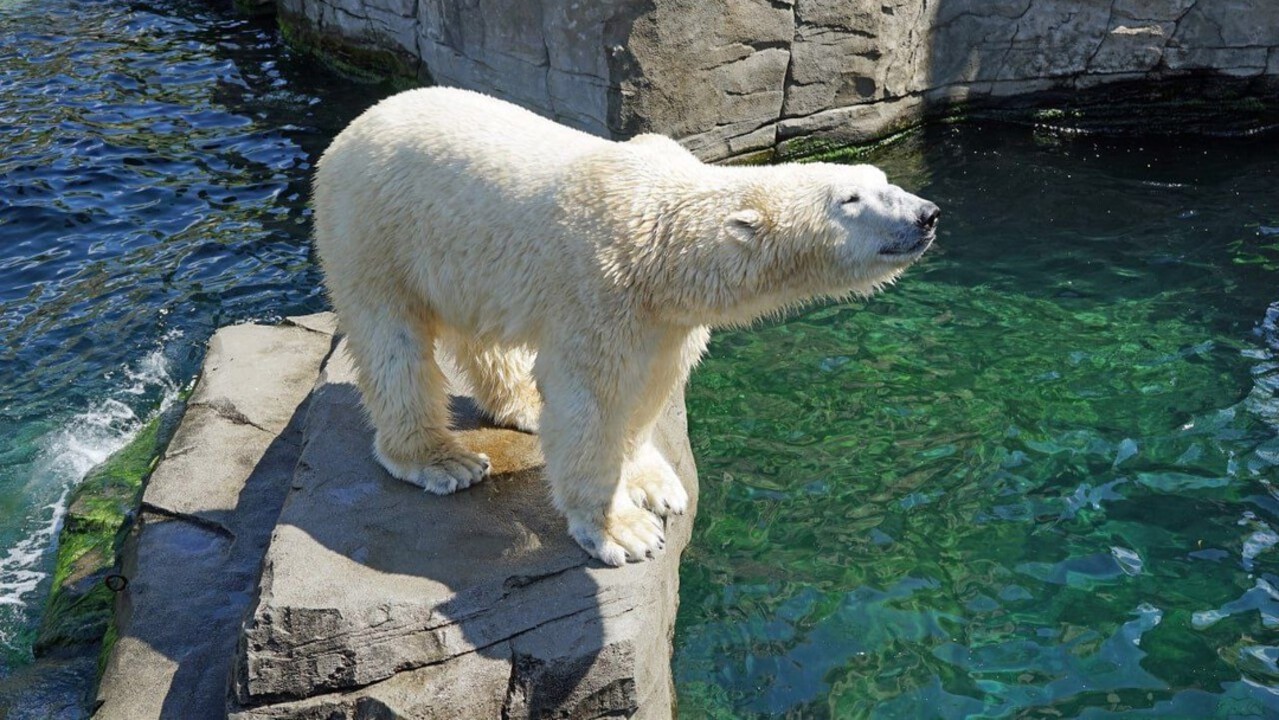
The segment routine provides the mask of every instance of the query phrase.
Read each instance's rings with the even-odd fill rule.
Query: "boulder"
[[[361,411],[351,363],[340,345],[314,389],[291,494],[274,530],[259,586],[259,600],[246,626],[238,653],[233,718],[348,718],[376,716],[425,718],[670,717],[673,698],[669,662],[678,588],[678,561],[691,532],[692,513],[668,521],[666,551],[651,561],[610,569],[589,558],[570,538],[541,478],[542,461],[536,436],[486,425],[456,380],[453,407],[462,443],[491,457],[494,476],[472,489],[445,497],[434,496],[389,477],[370,456],[372,436]],[[658,443],[696,498],[696,475],[686,435],[682,396],[672,400],[658,428]]]
[[[243,325],[221,328],[211,341],[202,374],[173,437],[146,485],[138,520],[122,552],[122,572],[129,584],[116,598],[114,641],[98,691],[96,718],[114,720],[223,718],[232,659],[244,615],[251,602],[266,545],[287,491],[300,446],[307,396],[332,345],[331,324],[321,315],[278,327]]]
[[[121,565],[129,585],[116,597],[114,640],[97,697],[96,717],[102,720],[260,718],[668,718],[672,715],[671,640],[678,601],[678,561],[690,535],[693,513],[667,521],[667,550],[651,561],[612,569],[592,560],[569,538],[565,523],[550,505],[536,436],[485,425],[451,369],[457,425],[463,442],[491,456],[495,475],[477,487],[449,497],[435,497],[390,477],[371,459],[371,441],[345,351],[335,344],[332,314],[292,318],[282,327],[243,325],[220,329],[211,342],[204,370],[172,439],[145,487],[138,521],[124,545]],[[685,482],[695,505],[697,480],[687,438],[682,395],[673,398],[660,423],[657,442]]]

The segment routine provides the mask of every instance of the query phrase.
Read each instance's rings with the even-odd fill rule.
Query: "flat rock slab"
[[[111,651],[99,689],[96,717],[105,720],[223,718],[232,662],[243,618],[251,604],[267,544],[288,490],[300,450],[307,397],[333,344],[331,315],[318,315],[280,326],[240,325],[220,329],[211,341],[202,374],[177,431],[147,484],[139,521],[123,550],[123,572],[130,584],[117,600],[116,625],[118,639]]]
[[[606,716],[668,718],[671,714],[670,642],[678,600],[678,560],[691,532],[693,512],[668,520],[666,551],[652,561],[612,569],[590,559],[568,536],[565,522],[552,507],[541,473],[543,464],[536,436],[485,426],[457,383],[454,409],[463,444],[492,458],[494,476],[476,487],[447,497],[433,496],[390,477],[371,457],[372,436],[360,409],[353,369],[341,345],[328,362],[312,394],[300,458],[290,494],[271,539],[259,588],[259,601],[240,643],[233,718],[590,718]],[[687,439],[682,395],[673,398],[658,429],[658,445],[683,479],[695,504],[697,478]]]

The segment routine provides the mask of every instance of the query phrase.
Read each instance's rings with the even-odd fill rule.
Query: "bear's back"
[[[340,147],[347,136],[358,136],[360,149],[378,148],[385,153],[425,154],[440,164],[461,163],[468,166],[478,162],[499,173],[519,173],[523,168],[540,173],[568,164],[581,155],[605,148],[613,143],[552,121],[514,104],[476,92],[456,88],[430,87],[403,92],[381,101],[359,117],[335,140],[333,149]]]

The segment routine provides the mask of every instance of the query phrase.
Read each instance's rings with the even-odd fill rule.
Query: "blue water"
[[[238,18],[202,2],[125,3],[0,1],[0,379],[0,466],[0,672],[29,658],[30,634],[46,589],[50,547],[65,492],[92,466],[124,443],[139,424],[192,379],[212,329],[224,324],[313,311],[324,307],[307,239],[306,180],[310,164],[337,130],[386,91],[347,83],[282,50],[272,23]]]

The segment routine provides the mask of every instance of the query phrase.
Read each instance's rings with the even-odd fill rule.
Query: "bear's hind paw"
[[[483,480],[489,475],[491,464],[486,455],[459,449],[426,465],[409,465],[392,461],[377,453],[377,459],[390,474],[398,479],[437,495],[447,495],[467,488]]]

